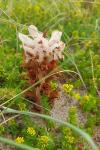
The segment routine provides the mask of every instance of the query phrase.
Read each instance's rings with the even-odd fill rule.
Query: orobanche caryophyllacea
[[[62,53],[65,47],[64,41],[63,43],[61,40],[62,32],[58,31],[53,31],[51,35],[51,38],[46,38],[42,32],[38,31],[37,27],[33,25],[31,25],[28,27],[29,33],[29,35],[24,35],[26,34],[19,33],[19,39],[21,40],[24,51],[24,63],[23,65],[26,70],[27,70],[29,79],[29,84],[31,85],[42,79],[42,78],[46,76],[51,72],[53,72],[53,73],[57,71],[58,63],[58,62],[60,59],[64,59],[63,53]],[[43,94],[47,96],[51,103],[53,103],[54,99],[58,97],[59,95],[59,91],[58,89],[52,90],[52,88],[50,84],[51,82],[55,77],[53,76],[44,80],[40,83],[33,89],[32,89],[26,93],[26,97],[27,97],[35,102],[39,105],[40,105],[40,95]],[[37,107],[38,110],[41,110],[39,109],[41,108]]]

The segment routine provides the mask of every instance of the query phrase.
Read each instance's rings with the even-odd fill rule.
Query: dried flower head
[[[65,44],[61,41],[60,41],[62,33],[63,32],[57,31],[52,32],[51,38],[49,39],[44,37],[44,36],[42,32],[38,31],[37,27],[33,26],[35,25],[30,25],[28,29],[29,31],[29,35],[25,35],[21,33],[18,34],[19,38],[22,42],[24,51],[25,51],[26,62],[27,62],[32,58],[38,59],[37,60],[38,62],[42,62],[43,61],[45,57],[49,59],[50,61],[55,60],[62,59],[63,57],[62,52],[65,46]]]

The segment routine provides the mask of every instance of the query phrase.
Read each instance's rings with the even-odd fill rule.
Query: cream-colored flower
[[[32,38],[41,37],[43,36],[43,33],[38,31],[37,27],[33,25],[30,25],[28,28],[29,33]]]
[[[44,59],[44,57],[47,57],[49,61],[54,60],[62,59],[63,57],[62,52],[65,46],[65,44],[61,41],[60,41],[62,33],[63,32],[57,31],[52,32],[51,38],[49,39],[43,37],[43,33],[39,31],[38,31],[37,27],[33,26],[35,25],[30,25],[28,29],[29,33],[29,35],[25,35],[21,33],[19,33],[19,38],[22,42],[24,51],[25,51],[26,61],[27,63],[32,57],[37,58],[37,61],[42,62]],[[32,56],[28,55],[31,54]]]

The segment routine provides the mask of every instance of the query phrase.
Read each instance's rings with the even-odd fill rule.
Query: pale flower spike
[[[61,41],[60,41],[62,34],[62,32],[58,31],[56,31],[52,32],[51,38],[49,39],[48,39],[44,37],[43,38],[43,33],[39,31],[38,31],[37,27],[33,26],[35,25],[30,25],[28,29],[29,33],[29,35],[25,35],[21,33],[18,34],[19,38],[21,41],[22,42],[24,51],[25,51],[26,61],[27,63],[31,58],[32,56],[37,59],[38,62],[42,62],[44,59],[44,57],[47,57],[49,61],[63,59],[63,57],[64,57],[62,53],[65,47],[65,43],[64,43]],[[32,55],[29,55],[30,54]]]

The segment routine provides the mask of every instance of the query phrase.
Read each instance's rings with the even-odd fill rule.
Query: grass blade
[[[32,112],[22,111],[24,112],[16,110],[4,107],[5,108],[4,113],[12,113],[25,115],[34,116],[32,115],[39,117],[49,120],[51,120],[59,123],[65,125],[75,131],[85,139],[89,144],[93,150],[97,150],[97,147],[94,142],[89,135],[80,129],[73,125],[67,122],[62,121],[58,119],[56,119],[50,116],[42,114]]]
[[[38,150],[35,148],[33,148],[27,145],[23,144],[19,144],[13,141],[6,138],[0,136],[0,141],[3,143],[15,146],[24,150]]]

